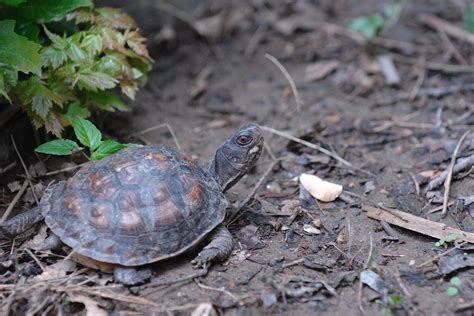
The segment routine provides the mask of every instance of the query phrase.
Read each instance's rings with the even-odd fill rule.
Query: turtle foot
[[[128,267],[116,267],[114,271],[114,279],[116,283],[120,283],[126,285],[137,285],[145,283],[149,279],[150,279],[152,275],[152,271],[149,269],[139,269]]]

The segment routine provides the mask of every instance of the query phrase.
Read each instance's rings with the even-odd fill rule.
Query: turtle
[[[257,124],[250,124],[242,127],[216,150],[214,158],[207,168],[203,168],[189,156],[173,149],[157,145],[130,147],[97,161],[90,162],[65,181],[58,182],[47,189],[37,207],[16,216],[0,225],[0,234],[11,239],[44,221],[51,232],[42,249],[51,249],[65,245],[71,248],[74,254],[73,259],[86,266],[113,273],[115,282],[130,285],[146,282],[151,276],[151,270],[148,265],[193,250],[205,241],[210,240],[193,261],[193,266],[205,268],[215,261],[223,261],[229,257],[233,247],[232,237],[224,222],[229,203],[223,194],[245,175],[260,157],[263,146],[263,134]]]

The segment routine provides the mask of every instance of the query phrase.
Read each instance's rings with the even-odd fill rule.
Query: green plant
[[[404,6],[404,1],[397,1],[396,3],[389,5],[384,6],[384,15],[378,13],[364,16],[360,16],[355,19],[350,23],[349,28],[350,29],[356,32],[362,33],[369,40],[374,38],[380,34],[387,26],[394,24],[398,21]]]
[[[398,308],[403,302],[404,298],[404,296],[400,294],[395,293],[388,296],[388,305],[382,309],[381,314],[385,316],[390,316],[394,314],[394,310]]]
[[[469,8],[465,11],[464,18],[464,23],[466,28],[469,32],[474,34],[474,9],[470,8]]]
[[[449,244],[449,243],[453,242],[457,239],[457,235],[453,233],[450,234],[445,237],[446,238],[441,239],[437,242],[434,244],[438,247],[442,247],[446,248]]]
[[[18,104],[28,114],[36,128],[44,127],[59,138],[64,127],[70,125],[75,119],[88,117],[93,110],[111,111],[128,109],[127,104],[112,89],[119,88],[130,100],[134,98],[140,84],[144,83],[152,61],[144,43],[145,39],[139,34],[137,26],[131,17],[117,9],[111,8],[94,8],[92,0],[0,0],[0,97],[11,103]]]
[[[450,286],[447,290],[448,297],[449,296],[454,296],[458,294],[459,290],[458,290],[462,283],[461,279],[458,277],[452,277],[450,280],[450,284],[453,286]]]
[[[73,121],[74,132],[77,138],[82,145],[88,148],[89,155],[82,153],[90,160],[99,160],[109,155],[117,152],[124,148],[138,145],[132,144],[122,144],[112,140],[102,140],[102,135],[95,125],[89,121],[84,119],[77,119]],[[35,151],[40,153],[56,155],[69,155],[74,152],[82,150],[82,149],[75,141],[67,139],[57,139],[38,146]]]

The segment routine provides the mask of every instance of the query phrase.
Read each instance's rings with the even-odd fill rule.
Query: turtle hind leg
[[[211,262],[221,262],[226,260],[230,255],[233,249],[233,241],[232,236],[229,231],[224,225],[219,225],[216,229],[211,236],[211,240],[209,244],[204,248],[192,262],[195,267],[207,268]]]
[[[147,268],[140,268],[140,269],[132,267],[117,266],[114,270],[114,279],[116,283],[120,283],[126,285],[136,285],[141,284],[151,278],[152,274],[151,269]]]
[[[37,207],[31,210],[20,214],[8,220],[0,225],[0,239],[5,238],[12,239],[17,236],[29,230],[35,226],[44,219],[44,218],[39,207]]]

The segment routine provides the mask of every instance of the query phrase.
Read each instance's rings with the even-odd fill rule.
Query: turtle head
[[[251,124],[242,127],[232,136],[228,139],[217,149],[214,160],[211,162],[209,170],[211,174],[221,186],[224,192],[234,185],[244,175],[251,169],[260,156],[262,151],[264,139],[261,129],[256,124]]]

